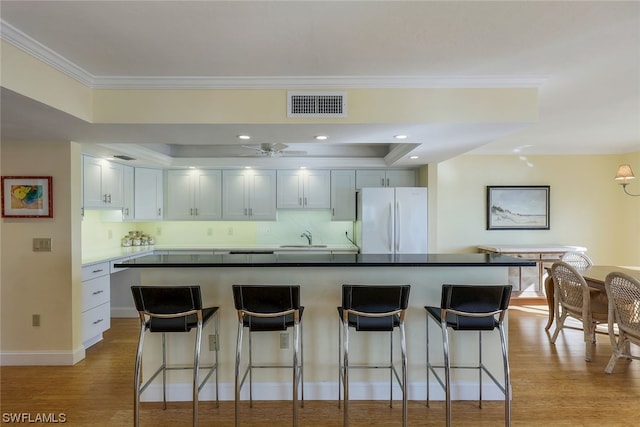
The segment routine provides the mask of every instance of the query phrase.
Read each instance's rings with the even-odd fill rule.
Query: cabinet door
[[[277,209],[299,209],[304,207],[304,194],[303,190],[304,184],[304,176],[303,171],[294,170],[294,171],[283,170],[277,172]]]
[[[330,209],[330,170],[303,170],[304,181],[303,202],[304,208],[311,209]]]
[[[355,170],[331,170],[331,219],[335,221],[352,221],[356,219],[356,195]]]
[[[386,182],[388,187],[412,187],[416,186],[416,174],[414,170],[386,170]]]
[[[248,171],[249,179],[249,211],[251,220],[276,220],[276,170],[256,170],[254,171]]]
[[[384,170],[356,170],[356,187],[358,190],[362,188],[379,187],[385,187],[386,181],[386,176]]]
[[[220,170],[202,170],[195,174],[195,218],[203,220],[218,220],[222,218],[222,175]]]
[[[244,170],[224,170],[222,173],[222,209],[223,207],[222,218],[225,220],[249,220],[249,179]]]
[[[193,172],[190,170],[169,170],[167,173],[167,219],[180,220],[186,220],[193,219],[194,209],[194,183]]]
[[[104,207],[104,195],[102,191],[102,172],[104,161],[91,157],[83,156],[83,204],[86,209],[99,207],[100,208]]]
[[[113,208],[122,208],[124,204],[124,166],[120,164],[111,162],[105,162],[103,169],[103,191],[107,196],[107,202],[106,207]]]
[[[155,220],[162,219],[163,193],[163,173],[161,169],[139,168],[135,168],[135,218],[138,220]]]
[[[135,202],[134,199],[134,168],[130,166],[123,166],[123,201],[122,216],[123,220],[130,220],[134,219],[134,206]]]

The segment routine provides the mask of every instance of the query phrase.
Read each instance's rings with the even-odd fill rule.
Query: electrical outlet
[[[288,349],[289,347],[289,333],[285,332],[281,332],[283,333],[280,333],[280,349]]]
[[[228,227],[227,233],[229,236],[233,236],[234,235],[234,231],[233,227]]]
[[[207,229],[207,236],[211,236],[213,235],[213,231],[211,227],[210,227],[208,228]]]
[[[161,227],[157,227],[156,230],[156,235],[159,236],[162,234],[162,229]]]
[[[40,325],[40,315],[38,314],[33,314],[32,317],[32,326],[35,327],[39,327]]]
[[[215,351],[217,348],[217,336],[214,334],[210,334],[209,337],[209,350],[211,351]]]

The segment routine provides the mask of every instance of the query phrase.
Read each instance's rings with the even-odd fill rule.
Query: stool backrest
[[[183,286],[131,286],[134,301],[142,323],[147,325],[151,332],[188,332],[194,325],[189,320],[190,315],[196,319],[202,319],[202,302],[200,286],[196,285],[187,285]],[[149,318],[148,323],[145,317]]]
[[[441,308],[444,309],[457,311],[463,313],[475,313],[473,314],[503,312],[508,308],[509,301],[512,289],[512,285],[461,285],[445,284],[442,288],[442,295]]]
[[[410,291],[410,285],[356,285],[344,284],[342,287],[342,308],[365,313],[382,313],[391,312],[397,310],[406,310],[408,306],[409,295]]]
[[[287,311],[300,309],[300,285],[233,285],[232,288],[235,306],[236,310],[242,310],[257,313],[278,313]]]

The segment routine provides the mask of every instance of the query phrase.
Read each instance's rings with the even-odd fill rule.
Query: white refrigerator
[[[356,241],[361,253],[382,254],[408,254],[427,253],[427,187],[397,187],[395,188],[362,188],[357,194],[357,212],[355,228]]]

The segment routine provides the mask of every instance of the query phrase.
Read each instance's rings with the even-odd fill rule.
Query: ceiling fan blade
[[[285,156],[304,156],[308,153],[305,151],[286,150],[285,151],[281,151],[280,153]]]
[[[285,150],[288,146],[288,145],[281,143],[276,143],[272,144],[269,144],[269,146],[270,150],[275,151],[280,151]]]

